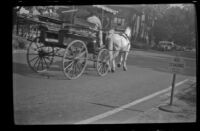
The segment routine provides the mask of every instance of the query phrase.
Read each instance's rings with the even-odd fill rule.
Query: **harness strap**
[[[123,33],[119,32],[121,33],[117,33],[121,36],[122,36],[129,41],[128,43],[128,47],[130,44],[130,40],[128,36],[126,35],[128,34]]]
[[[121,33],[116,33],[119,34],[121,37],[122,35],[125,39],[129,40],[129,36],[128,38],[127,34],[123,33],[119,32]]]

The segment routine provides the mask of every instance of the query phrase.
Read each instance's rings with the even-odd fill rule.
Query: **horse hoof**
[[[111,72],[114,73],[116,71],[112,69]]]
[[[121,67],[121,64],[117,64],[117,67]]]
[[[127,71],[127,68],[123,68],[124,71]]]

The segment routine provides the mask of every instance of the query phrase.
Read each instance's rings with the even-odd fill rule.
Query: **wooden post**
[[[173,73],[173,76],[171,86],[172,86],[171,90],[170,103],[166,105],[162,105],[158,108],[161,110],[169,112],[175,112],[173,113],[178,112],[179,112],[183,109],[179,108],[179,106],[175,105],[173,105],[173,103],[174,92],[176,77],[176,73],[180,73],[175,70],[174,71],[173,71],[174,67],[173,66],[171,70]],[[175,59],[175,57],[173,60],[174,63]],[[178,57],[177,53],[176,56],[177,57]],[[174,68],[176,69],[178,67]]]
[[[172,86],[171,92],[170,105],[172,105],[173,101],[174,89],[176,76],[176,73],[173,73]]]

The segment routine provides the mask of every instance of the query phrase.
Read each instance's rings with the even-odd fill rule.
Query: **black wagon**
[[[93,61],[98,74],[101,76],[107,75],[109,68],[109,51],[105,48],[100,48],[99,43],[98,36],[98,31],[92,28],[93,25],[88,23],[86,24],[76,24],[81,21],[74,17],[71,23],[66,23],[63,21],[43,16],[38,16],[38,21],[36,22],[38,30],[38,36],[33,39],[28,47],[27,52],[27,62],[30,68],[34,71],[39,73],[46,71],[52,64],[54,60],[54,57],[62,57],[62,66],[64,74],[68,79],[76,79],[81,76],[85,69],[87,65],[88,61]],[[102,6],[92,6],[91,4],[91,8],[98,9],[102,9],[102,14],[105,12],[113,13],[114,11],[110,9],[106,8]],[[62,54],[59,53],[59,50],[64,50]],[[89,54],[91,54],[94,57],[89,57]]]

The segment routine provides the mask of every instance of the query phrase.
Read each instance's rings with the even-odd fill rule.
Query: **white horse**
[[[131,32],[131,28],[129,27],[127,27],[124,33],[120,32],[120,33],[115,32],[113,29],[110,30],[108,36],[107,34],[108,46],[110,58],[110,69],[113,73],[115,70],[115,59],[118,55],[120,56],[120,60],[118,64],[118,67],[120,67],[123,60],[123,70],[126,71],[127,69],[126,63],[128,54],[131,46],[130,42]]]

